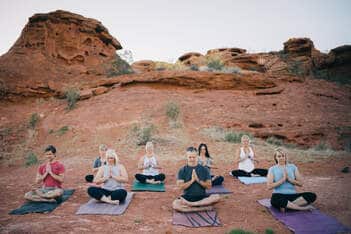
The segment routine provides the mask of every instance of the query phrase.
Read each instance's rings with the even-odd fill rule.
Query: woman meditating
[[[93,182],[98,185],[102,185],[101,187],[97,187],[93,186],[88,188],[88,194],[93,198],[100,201],[112,204],[118,204],[124,201],[127,195],[127,191],[124,188],[123,183],[126,183],[128,180],[128,175],[126,170],[124,166],[119,163],[118,157],[116,153],[113,149],[108,149],[106,152],[106,158],[107,162],[106,165],[102,165],[99,169],[95,177]]]
[[[158,162],[154,153],[154,147],[152,142],[147,142],[145,147],[146,153],[145,155],[141,157],[138,163],[138,170],[142,170],[142,174],[136,174],[135,177],[139,182],[143,183],[158,184],[164,181],[165,179],[165,174],[161,173],[159,173],[159,169],[161,169],[161,168]]]
[[[208,148],[206,144],[201,143],[198,148],[198,155],[199,153],[198,163],[203,166],[207,168],[208,168],[209,171],[211,175],[211,180],[212,186],[219,185],[223,184],[224,178],[223,176],[215,176],[211,174],[211,169],[218,169],[218,167],[216,167],[208,151]]]
[[[238,151],[237,154],[238,159],[234,162],[239,164],[238,165],[238,170],[234,170],[230,172],[231,175],[235,177],[242,177],[261,176],[266,176],[268,171],[265,169],[255,168],[254,162],[259,163],[259,161],[255,158],[255,154],[251,146],[250,145],[250,139],[248,135],[243,135],[241,139],[241,146]]]
[[[271,200],[271,205],[276,208],[282,210],[280,211],[285,212],[286,208],[296,210],[309,210],[314,208],[310,204],[316,200],[316,194],[311,192],[297,193],[295,187],[296,186],[303,186],[303,181],[302,177],[297,168],[294,164],[288,163],[287,157],[285,152],[281,149],[276,149],[274,157],[276,164],[269,169],[267,177],[267,185],[269,189],[273,189]]]

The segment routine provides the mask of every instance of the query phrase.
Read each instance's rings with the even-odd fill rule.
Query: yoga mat
[[[271,214],[278,220],[288,227],[292,231],[296,234],[331,234],[340,233],[351,232],[351,229],[345,226],[339,222],[333,217],[327,215],[323,213],[316,209],[311,211],[295,211],[289,210],[283,213],[277,209],[271,206],[270,199],[262,199],[257,202],[268,208]]]
[[[81,205],[76,213],[76,214],[80,215],[85,214],[107,215],[119,215],[123,214],[128,207],[133,197],[134,193],[130,193],[128,192],[127,196],[124,202],[117,205],[110,204],[98,201],[94,199],[89,200],[88,203]]]
[[[265,177],[258,176],[256,177],[238,177],[239,181],[247,185],[250,184],[265,183],[267,182],[267,178]]]
[[[205,211],[197,212],[183,213],[175,211],[174,210],[173,217],[173,222],[172,220],[173,225],[180,225],[188,227],[202,227],[217,226],[221,226],[221,224],[218,218],[217,213],[216,211]]]
[[[135,180],[134,179],[133,185],[131,191],[144,191],[161,192],[165,192],[165,187],[164,183],[156,184],[140,183],[139,181]]]
[[[227,194],[232,193],[232,192],[228,190],[222,185],[215,185],[217,186],[212,186],[212,188],[208,190],[206,190],[206,194],[210,195],[213,194]]]
[[[74,193],[74,189],[70,189],[72,190],[64,190],[63,196],[62,197],[57,203],[53,202],[39,202],[29,201],[22,205],[21,207],[11,211],[9,214],[14,215],[22,215],[30,213],[48,213],[54,210],[64,202]]]

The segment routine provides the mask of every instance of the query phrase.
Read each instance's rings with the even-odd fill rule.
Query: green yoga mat
[[[152,184],[144,183],[146,184],[141,183],[136,180],[134,180],[133,185],[131,190],[134,191],[144,191],[161,192],[165,192],[165,188],[164,183],[156,184]]]

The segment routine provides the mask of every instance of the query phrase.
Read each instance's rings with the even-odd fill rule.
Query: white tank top
[[[250,146],[249,148],[249,152],[246,154],[244,151],[243,147],[241,147],[240,150],[240,159],[242,159],[246,157],[247,156],[251,157],[251,159],[247,158],[243,161],[239,162],[239,166],[237,167],[241,170],[245,170],[243,171],[249,172],[253,171],[255,167],[253,161],[254,155],[253,151]]]
[[[143,174],[145,175],[149,175],[154,176],[159,174],[159,173],[158,169],[152,168],[155,167],[156,165],[157,167],[157,161],[155,156],[150,157],[150,158],[145,155],[144,158],[143,166],[145,167],[147,166],[149,167],[146,167],[148,168],[143,169]],[[154,167],[150,167],[150,166],[147,165],[150,165],[150,164]]]

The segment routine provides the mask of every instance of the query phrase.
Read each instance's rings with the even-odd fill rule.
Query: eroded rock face
[[[179,60],[182,64],[190,66],[201,66],[205,64],[206,60],[205,56],[199,53],[195,52],[190,52],[188,53],[187,53],[178,58],[178,62]]]
[[[68,86],[79,85],[80,80],[88,79],[92,76],[97,76],[106,74],[112,67],[113,62],[120,59],[116,54],[116,50],[121,49],[121,45],[115,38],[110,35],[108,31],[99,21],[68,12],[59,10],[46,14],[36,14],[30,18],[18,39],[8,52],[0,57],[0,78],[6,85],[11,93],[33,96],[45,93],[51,94],[51,89],[48,83],[58,83]]]
[[[154,71],[156,67],[156,65],[154,61],[150,60],[140,60],[142,61],[137,61],[132,64],[132,69],[137,73],[141,73],[145,72]]]
[[[290,39],[284,43],[284,52],[291,55],[298,56],[306,56],[310,57],[311,55],[311,53],[314,48],[313,42],[308,38],[292,38]]]

